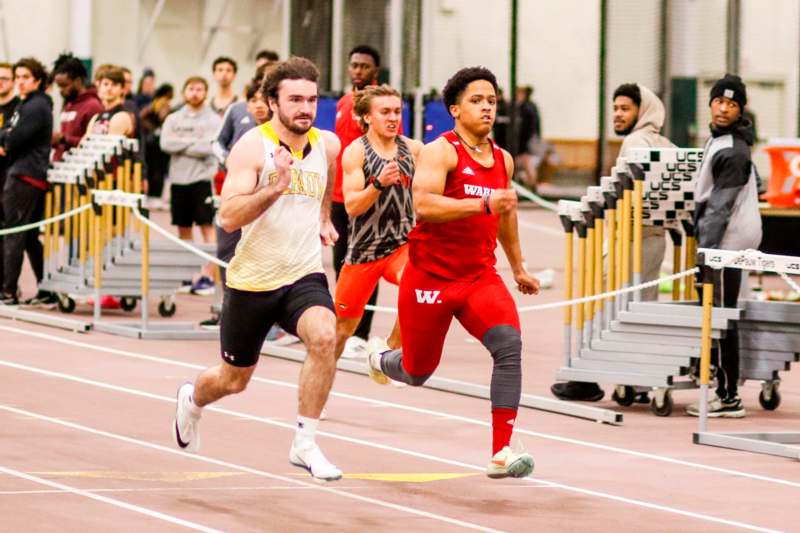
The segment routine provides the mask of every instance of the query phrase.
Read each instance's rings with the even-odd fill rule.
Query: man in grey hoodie
[[[221,118],[205,104],[208,88],[206,80],[200,77],[191,77],[184,83],[183,92],[185,105],[165,119],[160,139],[160,147],[166,153],[170,154],[169,177],[171,181],[171,208],[172,224],[178,226],[179,237],[183,240],[192,241],[192,226],[199,225],[205,243],[214,241],[212,192],[212,181],[217,169],[217,162],[212,150],[212,144],[221,125]],[[209,294],[213,292],[214,285],[211,277],[212,265],[206,265],[200,277],[192,283],[192,293]]]
[[[627,83],[619,86],[615,91],[613,97],[614,115],[614,130],[616,134],[625,136],[620,149],[620,157],[629,156],[632,149],[647,147],[666,148],[675,146],[668,139],[660,134],[665,118],[665,109],[663,104],[653,92],[643,85],[632,83]],[[644,283],[658,278],[665,253],[665,229],[655,226],[642,226],[642,279]],[[571,381],[553,384],[550,391],[561,400],[598,401],[603,398],[604,392],[597,383],[575,382]],[[658,287],[652,287],[642,291],[642,299],[646,301],[656,300],[658,296]],[[647,403],[649,399],[646,392],[637,395],[637,402]]]

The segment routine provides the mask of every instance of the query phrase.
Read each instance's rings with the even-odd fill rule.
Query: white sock
[[[319,419],[315,419],[301,416],[298,415],[297,420],[297,426],[295,438],[295,442],[299,447],[303,447],[314,444],[315,440],[315,436],[319,423]]]
[[[196,405],[193,399],[193,395],[190,395],[187,400],[187,408],[190,415],[194,418],[199,419],[202,414],[202,408]]]

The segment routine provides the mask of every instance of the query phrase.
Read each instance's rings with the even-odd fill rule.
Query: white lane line
[[[701,470],[787,486],[800,489],[800,483],[788,480],[678,459],[667,456],[633,450],[567,437],[524,429],[516,426],[514,432],[518,435],[523,435],[610,452]],[[64,338],[53,335],[5,326],[0,326],[2,330],[102,352],[120,356],[197,370],[205,370],[205,366],[96,345]],[[472,425],[491,427],[489,422],[444,412],[334,391],[330,391],[331,396],[404,411],[450,419]],[[277,386],[296,389],[298,384],[254,376],[251,381]]]
[[[221,533],[221,530],[211,528],[192,522],[143,507],[112,498],[100,495],[53,481],[45,479],[12,469],[0,466],[0,473],[26,480],[41,485],[47,486],[76,495],[105,503],[167,522],[194,530],[209,533]]]
[[[228,491],[232,492],[247,491],[286,491],[290,492],[314,490],[318,487],[259,486],[225,487],[193,487],[184,486],[180,487],[160,487],[138,488],[95,488],[81,489],[87,492],[94,493],[151,493],[174,492],[188,493],[195,492],[224,492]],[[0,496],[23,495],[36,495],[69,494],[71,490],[53,489],[46,490],[30,490],[0,491]],[[339,486],[336,490],[373,490],[375,487],[349,487]],[[25,416],[28,421],[30,417]]]
[[[724,519],[640,500],[619,496],[612,494],[549,481],[539,478],[527,478],[523,481],[544,485],[582,494],[661,511],[749,530],[771,532],[776,531],[750,524]],[[4,361],[0,361],[0,366],[6,366],[79,383],[142,397],[174,403],[174,398],[88,379],[68,374],[41,369]],[[368,447],[380,449],[400,454],[479,471],[485,471],[485,467],[462,462],[360,439],[318,430],[317,435]],[[208,405],[204,410],[216,412],[236,417],[245,417],[294,431],[296,427],[292,424],[277,422],[252,415]],[[0,405],[0,409],[24,414],[23,410]],[[55,422],[73,427],[79,425],[53,418]],[[181,454],[180,451],[153,444],[153,446]],[[118,436],[131,442],[137,439]],[[275,479],[287,479],[270,474]],[[92,430],[111,436],[114,434]]]
[[[6,405],[0,405],[0,410],[28,416],[32,418],[102,436],[187,458],[205,462],[231,469],[278,481],[300,486],[378,506],[473,530],[495,533],[499,530],[425,511],[382,500],[340,490],[295,479],[208,457],[186,453],[180,450],[141,440],[130,437],[92,428],[79,424]],[[159,398],[148,393],[143,393],[142,396]],[[173,401],[164,396],[159,399]]]

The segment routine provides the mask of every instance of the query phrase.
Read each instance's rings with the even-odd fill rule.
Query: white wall
[[[597,91],[599,72],[599,3],[582,0],[524,1],[520,3],[518,81],[520,85],[533,84],[535,92],[533,98],[540,110],[543,136],[553,138],[596,138],[598,114],[597,105]]]

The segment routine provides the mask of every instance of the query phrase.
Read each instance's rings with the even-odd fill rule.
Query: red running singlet
[[[496,264],[495,254],[499,215],[489,215],[483,213],[454,221],[437,223],[418,221],[416,226],[409,234],[409,261],[419,269],[444,279],[467,281],[474,280]],[[490,190],[508,187],[508,177],[502,150],[490,139],[495,163],[491,168],[484,167],[472,158],[453,131],[449,131],[442,135],[456,150],[458,158],[457,166],[447,174],[443,195],[447,197],[459,199],[480,198]]]

